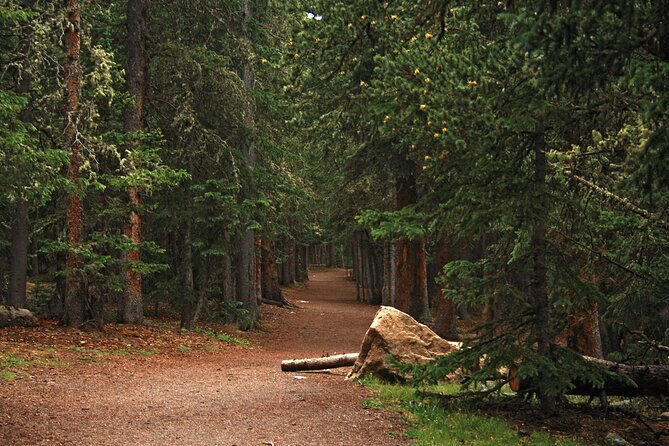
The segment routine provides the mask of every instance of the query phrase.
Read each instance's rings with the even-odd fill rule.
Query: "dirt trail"
[[[242,446],[265,445],[283,446],[332,445],[404,445],[409,442],[401,433],[405,427],[397,414],[362,408],[362,403],[368,396],[367,391],[356,384],[343,381],[348,368],[328,372],[284,373],[279,370],[280,359],[357,351],[376,309],[356,302],[352,283],[346,280],[344,269],[310,273],[308,286],[287,290],[288,298],[300,308],[292,309],[266,308],[263,316],[268,332],[252,334],[254,347],[149,358],[122,358],[95,363],[69,370],[39,370],[24,379],[0,382],[0,445],[235,445]]]

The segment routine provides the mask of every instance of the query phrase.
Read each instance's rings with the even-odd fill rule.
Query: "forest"
[[[409,370],[415,381],[432,381],[462,367],[475,370],[468,385],[484,382],[501,369],[513,369],[520,380],[530,383],[543,414],[553,414],[577,381],[600,389],[608,373],[583,358],[593,357],[631,365],[669,366],[669,2],[647,0],[413,0],[229,0],[62,0],[0,0],[0,303],[29,309],[64,326],[101,330],[108,324],[140,324],[164,311],[177,313],[182,329],[194,330],[202,320],[217,320],[251,331],[263,329],[262,307],[287,304],[281,288],[307,281],[310,265],[349,268],[361,303],[394,307],[429,325],[444,339],[464,341],[469,348]]]

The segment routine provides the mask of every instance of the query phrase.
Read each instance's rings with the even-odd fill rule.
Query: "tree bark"
[[[262,253],[261,240],[258,234],[256,232],[255,245],[255,285],[256,283],[255,292],[256,299],[259,306],[262,302],[263,298],[262,295],[263,291],[262,276]]]
[[[429,315],[429,307],[427,293],[425,248],[424,240],[397,239],[396,244],[396,298],[395,305],[397,309],[409,314],[417,320],[426,320]],[[400,178],[396,181],[396,206],[398,210],[417,202],[416,181],[414,173]]]
[[[223,268],[222,291],[224,301],[231,301],[236,300],[235,292],[235,288],[233,285],[232,258],[228,253],[223,256]],[[230,235],[227,229],[224,233],[224,238],[226,245],[227,250],[231,249],[230,242]]]
[[[12,220],[11,233],[11,257],[7,304],[10,306],[25,308],[27,299],[26,294],[27,271],[28,261],[28,249],[29,243],[28,236],[29,228],[28,213],[29,209],[28,202],[25,198],[18,198],[16,203],[15,210]]]
[[[133,106],[126,110],[124,120],[125,131],[131,135],[145,130],[145,102],[148,89],[148,58],[146,48],[146,39],[148,0],[127,0],[127,49],[126,86],[128,92],[134,99]],[[126,265],[124,273],[125,289],[120,302],[118,314],[119,322],[139,324],[143,322],[143,307],[142,276],[134,269],[132,264],[141,261],[141,253],[138,247],[125,254]],[[130,213],[129,220],[124,232],[137,247],[142,242],[142,221],[138,210],[142,203],[140,188],[131,185],[128,189],[130,203],[133,208]],[[136,169],[139,159],[130,154],[130,169]],[[130,144],[135,147],[140,145],[142,141],[136,140]]]
[[[67,174],[68,181],[73,189],[70,193],[67,214],[67,227],[69,247],[66,262],[67,270],[66,288],[64,302],[64,323],[71,326],[79,326],[84,323],[85,307],[85,291],[81,274],[82,263],[77,253],[81,240],[82,230],[83,204],[79,182],[83,162],[82,147],[79,133],[80,121],[80,104],[81,82],[80,50],[81,46],[80,5],[78,0],[65,0],[65,7],[67,22],[63,38],[65,49],[64,74],[64,99],[65,105],[64,142],[70,151],[70,156]]]
[[[308,260],[307,247],[305,246],[298,246],[297,272],[298,281],[303,282],[308,281],[308,263],[307,265]]]
[[[438,283],[436,296],[433,302],[435,320],[433,330],[441,337],[448,340],[455,341],[459,340],[456,324],[456,311],[454,302],[445,296],[443,290],[443,286]],[[435,261],[437,269],[437,274],[441,273],[445,265],[451,261],[451,256],[449,242],[445,235],[440,237],[437,243]]]
[[[257,290],[256,263],[255,231],[247,228],[241,236],[237,288],[237,296],[249,314],[249,326],[240,327],[247,330],[255,327],[259,319],[259,314]],[[241,27],[242,35],[250,51],[251,45],[251,39],[248,28],[249,23],[252,19],[253,13],[253,0],[242,0],[242,20]],[[246,57],[242,65],[242,79],[250,97],[254,88],[255,80],[250,58]],[[255,145],[248,134],[242,138],[242,152],[247,165],[251,168],[255,165]],[[249,134],[254,127],[255,113],[255,107],[253,103],[246,123]],[[253,195],[252,185],[247,185],[246,195]]]
[[[11,253],[7,305],[18,307],[25,307],[27,302],[26,289],[28,261],[29,237],[29,201],[23,196],[19,196],[16,201],[11,226]],[[17,94],[25,95],[30,92],[32,77],[28,70],[24,69],[21,73],[17,88]],[[28,124],[32,122],[32,101],[29,101],[28,105],[21,110],[19,116],[22,122]],[[25,40],[29,39],[32,31],[24,35]],[[36,275],[35,270],[32,275]]]
[[[537,220],[535,224],[532,242],[533,273],[531,290],[533,294],[535,319],[534,332],[537,342],[538,354],[549,360],[551,359],[551,348],[553,337],[550,322],[550,305],[547,286],[546,247],[546,224],[544,220],[547,200],[546,191],[546,170],[547,166],[546,154],[545,131],[542,127],[537,132],[534,144],[535,168],[534,188],[541,211],[537,213]],[[544,384],[539,386],[538,393],[543,413],[550,416],[556,409],[556,397],[549,390],[551,377],[543,370],[539,370],[539,382]]]
[[[274,254],[274,245],[272,242],[263,240],[261,243],[261,254],[262,262],[261,269],[262,291],[262,299],[265,300],[280,302],[285,304],[286,302],[284,298],[280,287],[276,260]]]
[[[358,353],[351,353],[349,354],[344,354],[318,358],[312,358],[289,360],[285,360],[281,362],[281,371],[287,371],[320,370],[325,369],[352,366],[358,358]]]
[[[572,382],[574,388],[566,392],[571,395],[581,395],[600,396],[602,390],[609,396],[637,397],[641,396],[664,397],[669,396],[669,366],[663,365],[633,366],[586,356],[582,356],[585,360],[602,368],[603,370],[623,376],[622,379],[609,373],[604,374],[603,388],[596,388],[590,383],[579,381]],[[536,390],[537,383],[532,380],[520,380],[514,377],[515,371],[511,371],[509,384],[513,391],[518,392]]]
[[[196,310],[193,267],[192,240],[191,241],[192,223],[192,217],[189,212],[187,219],[186,231],[185,236],[183,254],[183,286],[186,294],[181,314],[180,328],[191,330],[194,328],[194,318]]]

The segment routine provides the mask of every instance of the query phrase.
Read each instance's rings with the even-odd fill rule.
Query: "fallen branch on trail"
[[[291,307],[291,304],[286,301],[281,301],[270,299],[263,298],[261,301],[264,304],[276,306],[284,308],[285,307]]]
[[[601,366],[608,372],[605,376],[603,389],[596,388],[590,383],[577,381],[572,383],[575,387],[566,394],[590,396],[599,396],[603,390],[606,395],[613,396],[637,397],[642,396],[669,396],[669,366],[658,365],[635,366],[584,356],[585,361]],[[514,376],[513,369],[510,373],[510,387],[515,392],[531,390],[534,386],[531,380],[523,381]]]
[[[349,353],[317,358],[311,358],[288,360],[281,361],[281,371],[287,371],[320,370],[334,368],[352,366],[358,358],[358,353]]]

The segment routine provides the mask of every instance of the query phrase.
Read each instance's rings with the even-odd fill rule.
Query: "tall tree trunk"
[[[261,253],[262,263],[261,267],[262,293],[262,298],[268,300],[285,303],[279,283],[277,266],[274,254],[274,246],[272,242],[263,240],[261,243]]]
[[[125,111],[125,131],[130,134],[143,131],[145,127],[145,101],[148,88],[148,58],[146,48],[146,39],[148,0],[127,0],[127,49],[126,86],[128,92],[134,99],[133,106]],[[143,322],[143,300],[141,275],[134,269],[132,264],[141,261],[140,249],[136,248],[125,255],[126,266],[124,271],[125,289],[120,302],[118,314],[120,322],[138,324]],[[134,209],[131,210],[125,233],[135,245],[139,245],[142,240],[142,222],[138,210],[141,205],[141,194],[138,187],[134,186],[128,189],[130,203]],[[131,155],[130,160],[130,169],[137,168],[139,160]],[[131,145],[136,146],[142,143],[136,139]]]
[[[7,305],[25,308],[27,299],[26,290],[28,259],[29,237],[29,203],[25,197],[19,196],[15,204],[14,213],[11,224],[11,253]],[[32,81],[30,71],[23,69],[17,88],[17,94],[24,95],[29,93]],[[31,100],[28,105],[20,111],[20,120],[28,125],[32,120]],[[24,36],[24,40],[28,40],[32,31],[27,31]]]
[[[327,246],[327,251],[328,255],[327,264],[328,267],[335,267],[336,265],[336,255],[335,245],[332,243],[328,243]]]
[[[397,239],[396,244],[396,300],[395,305],[398,309],[407,313],[418,320],[426,320],[429,315],[429,307],[427,295],[425,245],[424,240],[417,240]],[[396,208],[399,210],[411,204],[415,204],[417,200],[416,183],[415,175],[413,174],[399,178],[396,183]]]
[[[11,234],[11,255],[8,296],[7,304],[16,307],[26,307],[27,260],[28,246],[28,229],[29,225],[28,218],[28,201],[23,198],[18,198],[16,204],[15,210],[12,221]]]
[[[387,241],[384,241],[383,254],[383,281],[382,296],[382,300],[381,304],[385,306],[391,306],[390,285],[390,266],[391,262],[390,253],[390,247],[391,243]]]
[[[258,300],[256,282],[256,260],[255,231],[247,228],[241,236],[237,288],[237,296],[249,314],[249,326],[240,327],[246,329],[254,328],[259,319]],[[254,127],[255,113],[255,106],[252,105],[246,124],[247,132],[242,141],[242,152],[249,169],[254,166],[256,157],[254,144],[249,134]],[[253,16],[253,0],[242,0],[242,35],[247,44],[247,49],[251,50],[251,41],[248,26]],[[255,82],[254,75],[249,56],[246,56],[242,67],[242,79],[251,97]],[[245,195],[249,196],[253,194],[253,186],[249,184]]]
[[[295,283],[296,279],[296,242],[292,239],[288,241],[288,260],[287,264],[288,270],[288,280],[289,284]]]
[[[297,248],[298,257],[297,255],[297,272],[296,272],[299,282],[304,282],[308,281],[308,267],[307,263],[308,259],[307,251],[307,247],[300,244]]]
[[[79,133],[80,119],[81,68],[80,63],[81,32],[80,21],[80,5],[78,0],[65,0],[65,9],[67,17],[67,23],[64,34],[65,55],[64,68],[64,100],[65,104],[64,113],[65,120],[64,127],[64,142],[70,151],[70,156],[67,175],[70,185],[74,189],[70,193],[67,214],[67,227],[69,248],[67,254],[66,265],[68,269],[64,302],[64,323],[73,326],[79,326],[84,322],[85,300],[85,289],[81,272],[82,263],[77,253],[81,240],[82,228],[83,206],[79,182],[83,162],[81,141]]]
[[[222,291],[224,301],[231,301],[236,300],[235,292],[235,288],[233,285],[232,258],[228,253],[223,256],[223,268]],[[231,250],[230,241],[230,234],[226,229],[224,232],[224,238],[226,245],[226,250]]]
[[[192,217],[189,212],[187,219],[187,223],[184,243],[182,267],[183,269],[183,287],[186,294],[181,314],[180,328],[191,330],[194,328],[196,309],[196,302],[194,282],[192,243]]]
[[[434,312],[434,331],[440,336],[445,339],[455,341],[459,339],[456,326],[456,311],[454,302],[445,296],[443,290],[443,286],[438,283],[436,297],[433,302]],[[437,269],[437,275],[441,274],[445,265],[451,261],[451,256],[449,243],[446,236],[441,236],[437,243],[435,261]]]
[[[537,132],[534,148],[535,164],[535,171],[534,188],[541,210],[537,214],[532,243],[533,273],[531,289],[533,293],[534,301],[535,323],[534,329],[537,342],[538,353],[549,361],[551,356],[551,346],[553,337],[550,322],[550,305],[547,286],[546,245],[546,224],[544,220],[546,205],[546,171],[547,167],[546,156],[545,129],[541,128]],[[540,370],[538,378],[541,384],[538,392],[542,410],[547,415],[553,414],[556,409],[556,396],[550,391],[551,383],[551,378],[544,370]]]
[[[256,283],[255,293],[258,306],[262,303],[263,294],[262,283],[262,251],[261,240],[258,234],[256,234],[255,247],[255,285]]]

